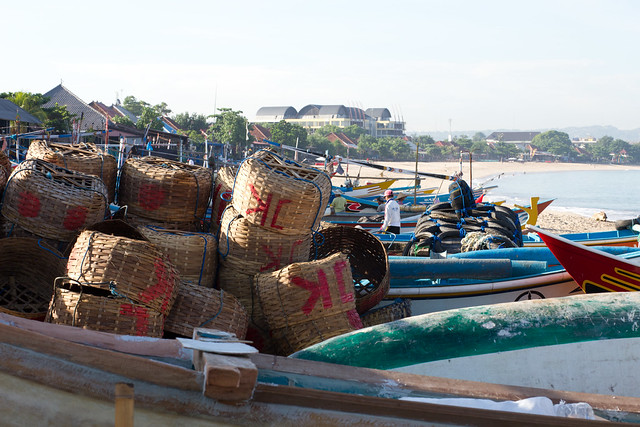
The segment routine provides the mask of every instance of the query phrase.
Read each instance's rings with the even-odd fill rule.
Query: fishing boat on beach
[[[609,292],[627,292],[640,290],[640,260],[634,257],[630,259],[605,252],[602,248],[585,246],[564,237],[553,234],[536,227],[530,227],[531,230],[537,232],[557,258],[586,293]],[[635,229],[640,233],[640,225],[633,225]]]
[[[367,328],[327,340],[296,353],[290,357],[340,364],[424,375],[441,376],[454,379],[479,381],[519,386],[540,387],[608,395],[615,399],[621,396],[640,396],[637,386],[636,361],[640,345],[640,331],[637,327],[640,316],[640,293],[608,293],[593,295],[583,295],[464,308],[417,316]]]

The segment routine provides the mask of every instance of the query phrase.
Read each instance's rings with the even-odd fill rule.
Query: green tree
[[[356,125],[350,125],[350,126],[342,129],[342,132],[351,139],[355,141],[357,141],[361,136],[366,134],[367,132],[366,130]]]
[[[54,128],[54,132],[61,133],[70,133],[72,129],[72,120],[77,117],[68,111],[66,106],[61,106],[56,103],[55,106],[43,109],[47,117],[43,123],[46,128]]]
[[[141,116],[145,107],[150,107],[150,104],[140,100],[140,101],[135,98],[135,96],[128,96],[124,98],[123,106],[126,109],[137,117]]]
[[[495,158],[500,160],[517,157],[521,152],[515,144],[511,144],[503,142],[499,142],[494,144],[494,148]]]
[[[0,97],[9,100],[24,110],[28,112],[43,122],[47,119],[45,111],[40,107],[44,104],[49,101],[49,98],[44,96],[41,94],[35,94],[28,92],[16,92],[14,93],[1,93]]]
[[[474,142],[478,142],[486,140],[486,136],[484,133],[480,132],[476,132],[472,138],[473,143]]]
[[[199,133],[201,130],[205,130],[209,127],[209,123],[207,121],[207,116],[200,114],[195,113],[191,114],[187,112],[183,113],[179,113],[172,118],[180,128],[186,132],[191,131],[195,131]]]
[[[132,120],[128,117],[124,116],[115,116],[110,118],[111,122],[127,126],[135,127],[135,125]]]
[[[296,143],[299,148],[306,148],[308,144],[307,140],[308,136],[307,131],[302,127],[296,124],[294,124],[281,120],[281,121],[272,125],[270,129],[272,138],[275,142],[294,147],[296,147]]]
[[[532,144],[538,147],[542,150],[547,151],[555,155],[562,156],[568,156],[574,152],[572,143],[567,133],[551,130],[537,135],[532,139]]]
[[[209,126],[208,133],[213,136],[213,139],[228,146],[231,157],[236,159],[240,158],[243,150],[248,148],[249,143],[253,141],[253,137],[247,132],[248,124],[248,120],[242,115],[242,111],[235,111],[230,108],[219,108],[220,113],[213,115],[215,122]]]
[[[411,160],[415,159],[415,151],[411,147],[405,140],[401,138],[385,137],[380,140],[380,144],[383,144],[388,147],[388,151],[391,159],[401,161]]]
[[[163,130],[163,125],[161,120],[161,116],[155,108],[151,107],[143,107],[140,115],[136,124],[137,129],[145,129],[148,127],[155,130]]]

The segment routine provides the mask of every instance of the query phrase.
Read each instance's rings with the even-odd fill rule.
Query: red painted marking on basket
[[[138,296],[142,302],[147,303],[159,298],[162,299],[161,312],[165,314],[175,283],[175,276],[173,270],[168,268],[164,261],[160,258],[156,258],[154,265],[157,282],[138,294]]]
[[[360,329],[364,327],[363,326],[361,319],[359,315],[355,309],[353,309],[348,311],[347,310],[346,314],[349,324],[356,329]]]
[[[330,293],[327,278],[325,272],[321,269],[317,269],[318,282],[311,281],[298,276],[292,277],[292,282],[293,284],[311,292],[309,298],[301,308],[304,314],[309,314],[314,308],[318,299],[322,298],[322,302],[323,308],[331,308],[333,304]]]
[[[131,317],[135,317],[136,320],[135,327],[136,334],[144,336],[148,335],[148,322],[149,314],[147,308],[139,306],[135,306],[131,304],[120,304],[120,314],[126,316]]]
[[[268,245],[262,245],[262,247],[267,256],[267,257],[271,259],[270,263],[264,265],[260,268],[260,272],[270,271],[274,271],[280,269],[281,267],[282,247],[279,246],[277,256]]]
[[[22,217],[37,217],[41,208],[41,204],[39,198],[27,191],[20,192],[18,203],[18,211]]]
[[[85,224],[87,216],[88,210],[86,207],[78,206],[68,209],[67,213],[63,222],[63,227],[68,230],[75,230],[81,227]]]
[[[270,193],[267,198],[266,202],[261,199],[256,190],[253,184],[249,184],[250,190],[253,196],[257,201],[257,207],[246,209],[246,214],[257,213],[261,212],[261,221],[260,225],[264,226],[269,215],[269,211],[271,207],[271,203],[274,195]],[[280,229],[284,228],[281,226],[276,224],[277,222],[278,216],[282,207],[286,203],[290,203],[291,200],[284,199],[280,199],[277,204],[275,210],[270,226],[271,228]]]
[[[354,301],[354,294],[346,291],[345,286],[345,282],[343,272],[347,268],[349,268],[349,264],[346,261],[342,260],[336,262],[333,267],[336,278],[340,296],[342,303],[346,303]]]
[[[294,253],[296,246],[299,246],[303,244],[305,242],[301,239],[299,240],[297,240],[292,244],[291,249],[289,256],[289,263],[293,263]]]
[[[164,189],[159,185],[147,183],[141,185],[138,191],[138,198],[137,203],[144,209],[150,211],[156,210],[161,207],[164,202],[166,197]]]

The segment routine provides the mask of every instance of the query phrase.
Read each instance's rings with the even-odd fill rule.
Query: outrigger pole
[[[438,174],[395,168],[373,163],[348,159],[345,163],[350,163],[390,172],[411,174],[416,175],[433,178],[453,181],[458,179],[460,175],[448,175]],[[275,146],[285,149],[310,154],[319,157],[326,157],[325,154],[318,153],[305,149],[293,147],[267,140],[268,139],[263,139],[263,141]]]

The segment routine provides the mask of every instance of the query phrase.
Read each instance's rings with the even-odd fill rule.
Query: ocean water
[[[473,185],[498,186],[488,192],[485,200],[490,201],[505,200],[507,204],[517,204],[522,205],[529,204],[531,196],[539,196],[541,200],[555,199],[548,209],[555,211],[575,213],[585,216],[590,216],[597,212],[604,211],[609,220],[631,219],[640,216],[640,170],[617,170],[615,171],[561,171],[533,173],[500,174],[485,180],[474,181]]]

